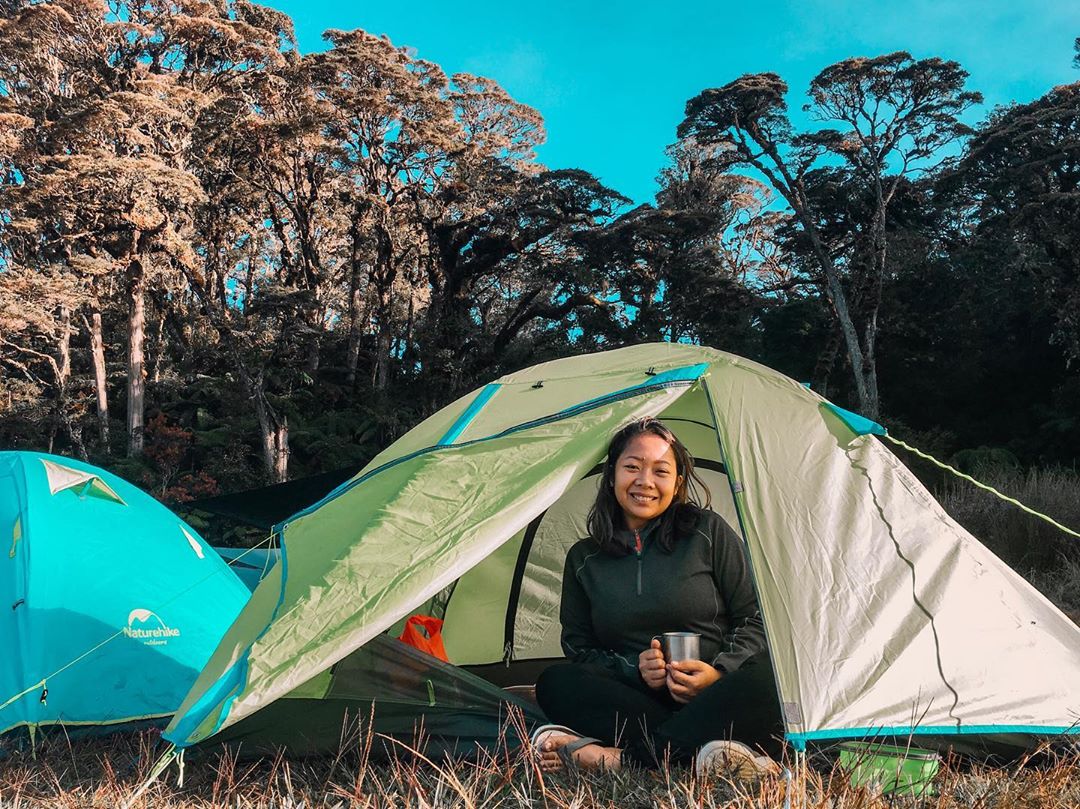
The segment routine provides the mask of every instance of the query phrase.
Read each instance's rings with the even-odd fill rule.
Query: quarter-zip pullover
[[[563,651],[571,661],[600,665],[627,680],[638,681],[638,654],[649,647],[652,636],[669,631],[693,631],[701,634],[701,658],[724,671],[734,671],[747,659],[766,648],[763,625],[744,544],[728,524],[716,513],[703,510],[695,528],[675,541],[671,554],[664,551],[658,542],[655,519],[627,538],[626,544],[634,552],[625,556],[606,555],[591,538],[579,541],[569,550],[564,570],[560,613]]]

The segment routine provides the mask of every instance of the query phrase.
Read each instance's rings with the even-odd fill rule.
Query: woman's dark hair
[[[670,445],[675,457],[678,482],[671,504],[659,518],[658,537],[661,547],[670,553],[678,536],[693,529],[703,508],[711,506],[711,494],[694,469],[693,457],[669,428],[655,418],[645,417],[625,425],[614,435],[609,446],[597,495],[588,515],[587,524],[590,537],[606,553],[619,556],[631,553],[633,547],[619,539],[616,532],[626,528],[622,509],[615,496],[614,483],[617,463],[630,441],[641,435],[648,434],[656,435]]]

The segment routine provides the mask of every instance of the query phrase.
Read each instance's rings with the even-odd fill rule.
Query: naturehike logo
[[[180,637],[181,633],[179,629],[168,627],[158,615],[147,609],[135,609],[130,612],[126,626],[122,630],[124,635],[129,638],[141,640],[145,645],[166,645],[170,638]]]

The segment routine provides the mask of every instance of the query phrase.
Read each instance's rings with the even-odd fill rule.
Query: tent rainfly
[[[165,734],[178,748],[229,738],[306,750],[337,746],[342,713],[351,707],[364,716],[374,700],[375,729],[404,730],[421,716],[430,737],[480,738],[481,717],[497,714],[498,694],[473,674],[498,682],[531,681],[537,669],[560,657],[558,610],[562,564],[568,547],[580,537],[608,440],[619,426],[642,415],[660,417],[683,439],[708,475],[715,508],[742,531],[751,559],[790,743],[797,749],[819,740],[918,734],[957,742],[967,736],[1025,744],[1042,737],[1076,732],[1080,712],[1080,628],[951,519],[876,436],[881,427],[839,409],[800,384],[760,365],[720,351],[680,344],[652,344],[549,362],[503,377],[441,410],[409,432],[322,500],[276,527],[282,555],[219,645]],[[445,617],[445,645],[453,666],[425,662],[385,635],[414,611]]]
[[[32,736],[41,725],[106,725],[173,715],[226,630],[247,602],[249,591],[193,529],[153,498],[115,475],[76,460],[32,452],[0,452],[0,529],[7,537],[0,560],[0,733],[25,727]]]

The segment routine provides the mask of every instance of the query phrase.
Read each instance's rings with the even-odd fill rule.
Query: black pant
[[[542,673],[536,685],[537,700],[550,721],[567,726],[584,735],[597,738],[606,745],[622,747],[624,760],[652,769],[667,759],[674,764],[690,763],[700,745],[715,739],[735,739],[777,758],[781,751],[783,728],[771,662],[766,652],[746,661],[738,670],[728,673],[685,705],[675,702],[666,688],[653,690],[640,681],[632,685],[598,666],[570,663],[552,665]]]

